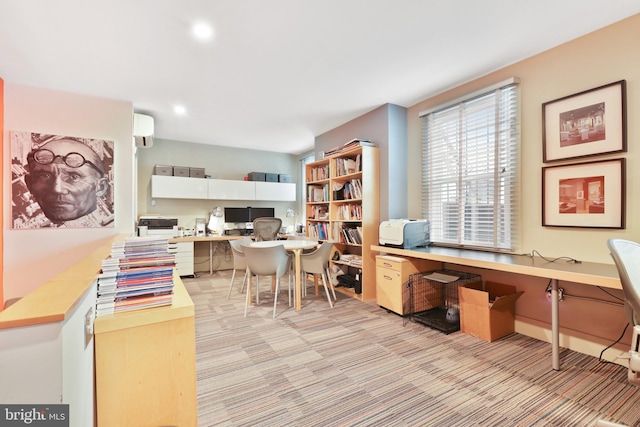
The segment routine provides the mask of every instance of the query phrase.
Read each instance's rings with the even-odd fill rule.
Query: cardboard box
[[[154,170],[154,174],[157,175],[172,176],[173,174],[173,166],[167,165],[155,165]]]
[[[188,177],[189,177],[190,173],[189,171],[189,167],[174,166],[173,169],[173,176]]]
[[[459,287],[460,308],[460,324],[462,332],[478,337],[486,341],[491,342],[514,332],[515,326],[515,302],[523,292],[516,292],[515,286],[490,282],[486,282],[483,290],[481,284],[475,283]]]
[[[291,175],[289,174],[278,174],[278,182],[285,183],[290,183],[291,181]]]
[[[248,175],[248,180],[251,181],[265,181],[266,178],[265,173],[259,172],[250,172]]]
[[[189,169],[190,177],[200,178],[204,178],[205,176],[205,169],[203,168],[198,168],[190,167]]]
[[[265,176],[265,181],[270,182],[278,182],[278,174],[272,173],[266,173]]]

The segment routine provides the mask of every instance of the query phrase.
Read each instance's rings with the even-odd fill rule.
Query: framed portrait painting
[[[627,148],[626,127],[626,80],[621,80],[613,83],[544,103],[542,107],[543,129],[543,159],[544,163],[605,154],[625,152]]]
[[[114,227],[113,167],[114,151],[114,141],[19,131],[10,131],[12,178],[11,228],[16,229],[57,228],[95,228]]]
[[[605,228],[620,229],[625,228],[625,159],[620,159],[597,161],[557,166],[542,167],[542,186],[543,190],[542,207],[542,226]]]

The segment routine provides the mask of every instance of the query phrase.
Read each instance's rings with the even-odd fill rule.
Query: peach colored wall
[[[421,195],[421,130],[419,112],[513,76],[521,78],[521,173],[520,194],[522,203],[520,212],[521,224],[520,243],[516,253],[528,253],[534,249],[549,258],[569,256],[580,260],[613,264],[605,241],[613,237],[640,241],[640,200],[635,183],[640,180],[640,150],[637,143],[640,133],[640,122],[636,120],[640,106],[640,51],[634,47],[640,45],[640,14],[624,20],[437,95],[430,97],[408,109],[409,137],[409,194]],[[598,157],[593,159],[626,157],[627,161],[627,189],[626,230],[555,228],[541,226],[542,158],[542,103],[623,79],[627,80],[627,129],[628,153]],[[570,283],[559,283],[569,295],[560,305],[561,345],[592,354],[596,348],[602,348],[618,338],[627,322],[622,309],[618,306],[607,303],[583,300],[575,297],[587,297],[616,302],[616,298],[608,296],[599,288]],[[517,320],[516,329],[543,339],[550,337],[546,331],[532,331],[531,324],[549,329],[550,317],[550,304],[546,299],[547,280],[482,271],[485,278],[514,284],[525,292],[516,305]],[[421,216],[421,199],[417,197],[409,200],[409,215],[416,217]],[[591,350],[580,348],[582,339],[599,344]],[[629,332],[622,341],[621,348],[629,348]],[[615,296],[622,298],[621,292],[614,292]]]
[[[114,144],[114,189],[115,227],[99,229],[51,229],[11,230],[9,221],[3,222],[4,240],[4,301],[23,296],[82,259],[88,253],[115,234],[133,233],[135,203],[133,194],[134,182],[134,161],[132,137],[132,120],[133,108],[131,102],[99,98],[16,84],[5,81],[4,88],[5,113],[4,126],[5,140],[10,131],[28,131],[113,140]],[[11,180],[5,176],[3,188],[4,216],[10,218],[11,206]],[[5,143],[3,160],[5,172],[10,173],[10,147]]]
[[[3,226],[0,230],[0,311],[4,309],[3,284],[3,273],[4,269],[3,256],[3,249],[4,245],[3,240],[4,239]],[[4,132],[4,80],[0,77],[0,146],[4,146],[3,138]],[[4,156],[1,156],[2,161],[0,161],[0,188],[3,188],[3,170]],[[0,224],[4,224],[3,210],[0,210]]]

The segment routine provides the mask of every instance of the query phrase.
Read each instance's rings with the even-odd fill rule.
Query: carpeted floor
[[[333,310],[322,297],[314,297],[311,287],[300,312],[288,307],[286,292],[281,293],[277,319],[272,319],[272,299],[265,279],[261,291],[261,304],[250,309],[247,318],[243,318],[244,296],[239,290],[241,279],[237,279],[231,298],[226,299],[231,271],[223,271],[193,279],[182,279],[196,306],[197,387],[199,426],[582,426],[593,426],[598,419],[640,426],[640,390],[627,383],[626,369],[616,364],[601,363],[595,358],[567,350],[561,350],[561,371],[551,370],[551,345],[516,333],[490,344],[460,332],[447,335],[413,322],[403,324],[403,319],[376,306],[340,294]]]

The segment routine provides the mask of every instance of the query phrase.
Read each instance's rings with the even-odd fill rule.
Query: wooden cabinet
[[[376,256],[376,301],[378,305],[391,311],[401,315],[409,314],[409,294],[408,289],[405,285],[408,281],[410,275],[415,273],[439,269],[440,263],[433,261],[405,258],[394,256]]]
[[[168,248],[168,252],[175,255],[176,271],[179,276],[194,276],[194,242],[169,242]]]
[[[152,175],[151,182],[151,198],[199,199],[222,200],[292,201],[296,201],[296,183],[284,183],[215,179],[210,179],[156,175]]]
[[[196,427],[198,423],[196,390],[194,305],[180,279],[175,277],[173,305],[169,306],[130,311],[97,317],[94,323],[97,427],[118,426],[122,427],[169,426]]]
[[[345,257],[338,261],[332,261],[333,265],[338,265],[345,273],[358,274],[362,285],[361,294],[356,293],[354,288],[337,287],[338,291],[365,301],[376,299],[375,274],[375,257],[369,246],[378,244],[379,216],[379,152],[377,147],[367,146],[358,146],[306,165],[306,206],[305,210],[307,235],[322,240],[333,241],[338,252]]]

